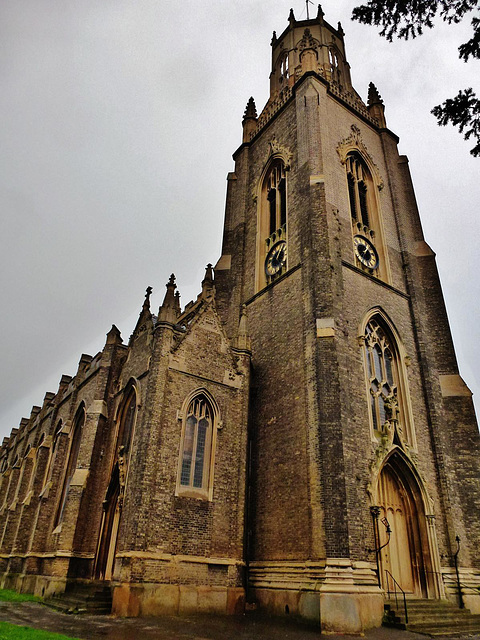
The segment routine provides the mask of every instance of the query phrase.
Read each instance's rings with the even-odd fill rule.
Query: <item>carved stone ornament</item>
[[[388,444],[388,437],[384,437],[381,444],[374,449],[374,455],[369,465],[370,476],[367,483],[366,491],[373,505],[376,498],[374,489],[377,485],[378,477],[386,456],[394,449],[400,449],[396,444]],[[403,452],[410,461],[412,471],[414,469],[421,488],[423,484],[423,492],[427,508],[432,514],[434,511],[434,501],[430,493],[427,480],[424,475],[418,468],[417,463],[417,456],[413,451],[406,447]]]
[[[360,130],[356,125],[351,125],[351,132],[350,136],[342,140],[337,147],[337,152],[343,165],[345,165],[348,154],[356,150],[366,160],[367,164],[371,171],[375,182],[379,191],[383,189],[384,183],[377,166],[374,162],[366,146],[363,141]]]
[[[275,157],[281,158],[284,164],[285,171],[289,171],[290,169],[292,158],[292,153],[287,148],[282,145],[273,137],[268,144],[269,148],[265,159],[264,166],[266,167],[271,160]],[[254,204],[256,205],[259,197],[259,191],[261,188],[261,183],[253,186],[252,191],[252,199]],[[265,174],[263,174],[262,179],[263,180]]]
[[[274,156],[278,156],[282,158],[285,166],[285,170],[289,171],[292,159],[292,154],[287,148],[283,146],[273,137],[269,142],[269,150],[265,164]]]
[[[298,45],[299,50],[302,52],[308,49],[317,49],[320,43],[313,37],[311,33],[309,28],[306,28],[304,32],[303,36]]]

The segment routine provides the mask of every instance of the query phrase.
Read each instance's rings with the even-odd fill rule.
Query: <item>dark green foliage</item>
[[[479,0],[367,0],[366,4],[354,8],[352,18],[362,23],[381,27],[380,35],[391,41],[396,37],[407,39],[416,37],[422,34],[424,28],[432,28],[434,19],[438,14],[446,23],[458,23],[470,12],[479,8]],[[443,104],[435,107],[432,111],[440,125],[452,124],[458,126],[467,141],[471,136],[478,141],[470,153],[475,156],[480,156],[480,102],[476,97],[473,90],[469,89],[461,90],[455,98],[446,100]],[[480,17],[473,17],[471,21],[473,35],[470,40],[459,47],[459,56],[466,62],[471,58],[480,58]]]
[[[480,156],[480,100],[477,99],[471,88],[465,90],[461,90],[455,98],[446,100],[443,104],[435,107],[432,112],[437,118],[439,125],[445,125],[449,122],[458,127],[462,134],[465,129],[464,137],[467,141],[472,136],[477,139],[477,143],[470,153],[476,157]]]

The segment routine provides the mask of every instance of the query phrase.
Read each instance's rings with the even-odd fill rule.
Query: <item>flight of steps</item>
[[[102,582],[92,582],[88,583],[68,583],[65,592],[45,599],[45,604],[63,613],[76,614],[82,613],[100,615],[107,615],[111,613],[112,605],[112,597],[111,588],[108,583]]]
[[[397,606],[395,600],[385,602],[385,612],[383,626],[395,627],[418,633],[434,636],[460,635],[480,633],[480,615],[472,615],[468,609],[461,609],[446,600],[407,600],[408,623],[405,622],[403,598],[400,598]]]

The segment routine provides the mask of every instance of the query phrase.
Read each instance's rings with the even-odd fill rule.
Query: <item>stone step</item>
[[[45,604],[59,611],[75,614],[82,613],[86,613],[102,615],[111,613],[112,603],[111,589],[108,585],[95,583],[90,584],[82,583],[69,583],[64,593],[53,596],[45,600]]]
[[[453,625],[446,622],[437,624],[421,623],[412,625],[408,624],[407,627],[408,631],[425,634],[433,636],[445,636],[449,635],[452,636],[466,634],[480,633],[480,623],[457,623]]]
[[[450,602],[439,600],[407,600],[408,625],[405,621],[403,598],[396,603],[390,600],[385,603],[385,609],[384,626],[396,627],[423,634],[441,636],[447,636],[459,635],[463,633],[475,633],[480,632],[480,615],[472,615],[469,610],[459,608]]]

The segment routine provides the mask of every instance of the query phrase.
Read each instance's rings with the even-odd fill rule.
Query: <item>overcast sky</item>
[[[46,391],[56,391],[61,374],[75,375],[81,352],[93,355],[103,347],[106,333],[114,322],[128,341],[149,284],[154,288],[152,303],[155,312],[162,300],[169,274],[175,271],[183,306],[198,293],[206,262],[215,263],[220,254],[227,171],[233,170],[232,154],[241,142],[241,118],[249,96],[253,94],[259,112],[268,98],[272,30],[284,31],[291,2],[261,0],[2,0],[0,7],[0,84],[1,322],[0,439],[29,414],[33,404],[41,405]],[[480,353],[478,251],[480,231],[480,160],[469,155],[469,145],[454,128],[438,128],[430,108],[470,85],[480,94],[480,61],[465,64],[458,59],[457,46],[469,38],[469,24],[448,26],[442,24],[415,41],[386,43],[374,28],[350,22],[354,0],[324,0],[325,19],[334,25],[342,21],[354,87],[365,100],[369,81],[374,81],[385,101],[387,124],[400,138],[399,152],[408,155],[427,241],[436,253],[462,377],[480,399]],[[303,0],[292,4],[297,20],[306,18]]]

